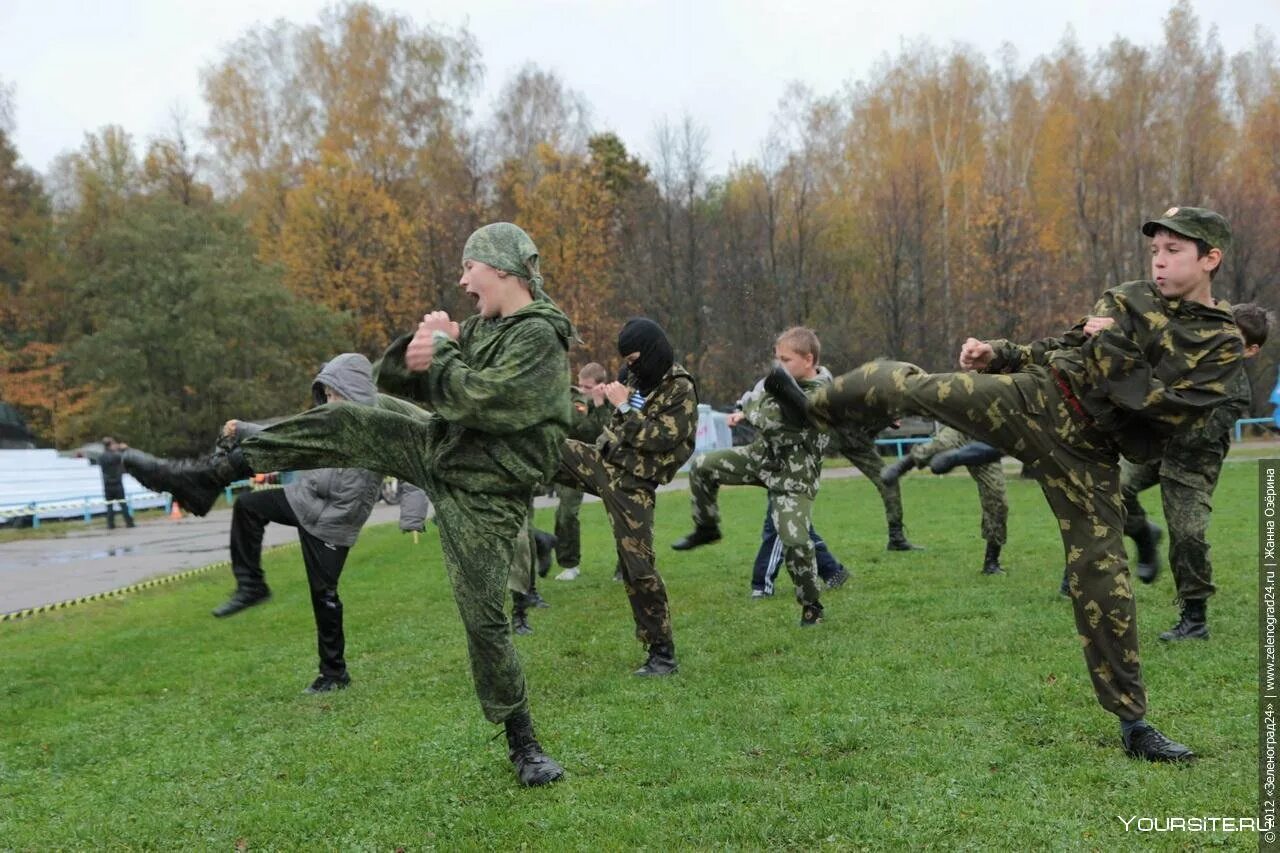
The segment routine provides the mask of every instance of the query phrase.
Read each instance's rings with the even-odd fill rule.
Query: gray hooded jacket
[[[331,545],[349,547],[354,544],[378,497],[383,475],[365,469],[341,468],[302,471],[285,489],[285,495],[302,528],[315,537]],[[365,356],[355,353],[344,353],[329,361],[315,378],[312,388],[313,401],[317,406],[326,403],[324,387],[328,386],[350,401],[366,405],[376,404],[377,394],[372,377],[372,365]],[[236,437],[242,438],[261,430],[264,426],[240,421]]]

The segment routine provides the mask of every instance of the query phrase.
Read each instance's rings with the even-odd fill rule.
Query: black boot
[[[1209,639],[1209,631],[1207,627],[1207,601],[1203,599],[1195,600],[1188,599],[1183,602],[1180,621],[1171,629],[1158,635],[1161,641],[1179,641],[1191,639]]]
[[[1122,744],[1125,751],[1129,756],[1155,762],[1170,762],[1187,761],[1195,758],[1194,752],[1184,745],[1171,740],[1145,721],[1140,721],[1127,732],[1122,728]]]
[[[800,624],[801,627],[811,627],[823,622],[823,616],[824,610],[821,603],[816,602],[811,604],[802,604],[802,612]]]
[[[910,455],[904,455],[895,461],[884,467],[880,474],[880,478],[883,483],[890,485],[895,483],[905,474],[915,467],[915,463]]]
[[[999,563],[999,559],[1002,546],[998,543],[988,540],[982,569],[982,573],[988,575],[1005,574],[1004,570]]]
[[[212,611],[212,615],[219,618],[227,617],[248,608],[264,602],[271,598],[271,592],[265,584],[260,587],[244,587],[238,586],[230,598]]]
[[[558,542],[557,537],[552,534],[541,531],[535,530],[534,535],[537,557],[537,572],[539,577],[546,577],[552,564],[552,557]]]
[[[515,767],[520,784],[526,786],[538,786],[548,784],[563,777],[565,771],[556,761],[544,753],[534,734],[530,716],[526,710],[507,719],[504,723],[509,750],[509,758]]]
[[[783,421],[789,426],[797,428],[806,428],[814,426],[808,414],[809,401],[797,382],[782,365],[776,363],[764,379],[764,389],[777,401]]]
[[[657,643],[649,645],[648,657],[645,663],[632,674],[639,676],[665,676],[674,674],[679,671],[675,655],[674,643]]]
[[[1158,545],[1163,535],[1162,529],[1148,521],[1145,530],[1133,537],[1138,551],[1136,573],[1139,579],[1144,583],[1150,584],[1155,580],[1159,572],[1159,554]]]
[[[1063,577],[1060,585],[1059,592],[1063,597],[1071,597],[1071,592],[1069,580],[1069,571],[1064,567]]]
[[[123,468],[148,489],[159,492],[168,492],[186,510],[198,516],[205,516],[215,503],[218,496],[232,482],[249,477],[254,473],[247,464],[239,448],[235,447],[229,451],[220,449],[208,456],[194,460],[173,460],[157,458],[139,450],[127,449],[123,455]]]
[[[902,525],[889,525],[888,542],[886,550],[893,551],[903,551],[924,550],[923,547],[915,545],[907,540]]]
[[[723,537],[718,526],[707,526],[697,525],[694,531],[671,545],[672,549],[680,551],[688,550],[718,541]]]
[[[967,466],[987,464],[994,462],[999,462],[1002,458],[1002,453],[992,446],[983,442],[972,442],[957,448],[936,454],[930,461],[930,470],[935,474],[944,474],[959,466]]]
[[[534,633],[527,620],[527,611],[528,603],[525,595],[513,589],[512,594],[513,607],[512,616],[512,630],[514,634],[525,635]]]

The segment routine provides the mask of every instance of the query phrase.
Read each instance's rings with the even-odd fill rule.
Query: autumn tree
[[[349,347],[332,314],[289,293],[271,270],[256,261],[252,239],[239,219],[215,208],[192,208],[162,196],[136,202],[93,238],[101,259],[81,285],[103,296],[112,309],[101,317],[94,331],[71,344],[67,352],[70,384],[80,390],[87,404],[59,424],[56,436],[60,444],[73,444],[106,432],[127,436],[130,443],[161,454],[191,455],[208,449],[225,419],[235,417],[257,418],[287,414],[309,405],[310,379],[324,360]]]

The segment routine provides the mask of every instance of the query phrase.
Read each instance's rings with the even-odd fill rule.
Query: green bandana
[[[498,222],[480,227],[468,238],[463,251],[463,258],[479,261],[497,269],[530,281],[534,299],[547,299],[543,286],[543,279],[539,270],[539,257],[537,247],[526,232],[512,223]]]

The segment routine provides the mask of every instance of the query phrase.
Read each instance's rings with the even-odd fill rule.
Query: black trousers
[[[338,582],[349,551],[348,547],[330,545],[303,530],[281,487],[247,493],[238,497],[233,507],[230,545],[232,568],[239,589],[249,592],[265,592],[267,587],[261,565],[262,540],[266,525],[272,522],[297,528],[310,589],[317,634],[320,674],[337,677],[346,672],[342,606],[338,593]]]
[[[127,527],[131,528],[136,525],[126,502],[123,489],[117,490],[104,490],[104,496],[107,502],[107,526],[109,530],[115,528],[115,514],[117,502],[122,513]]]

